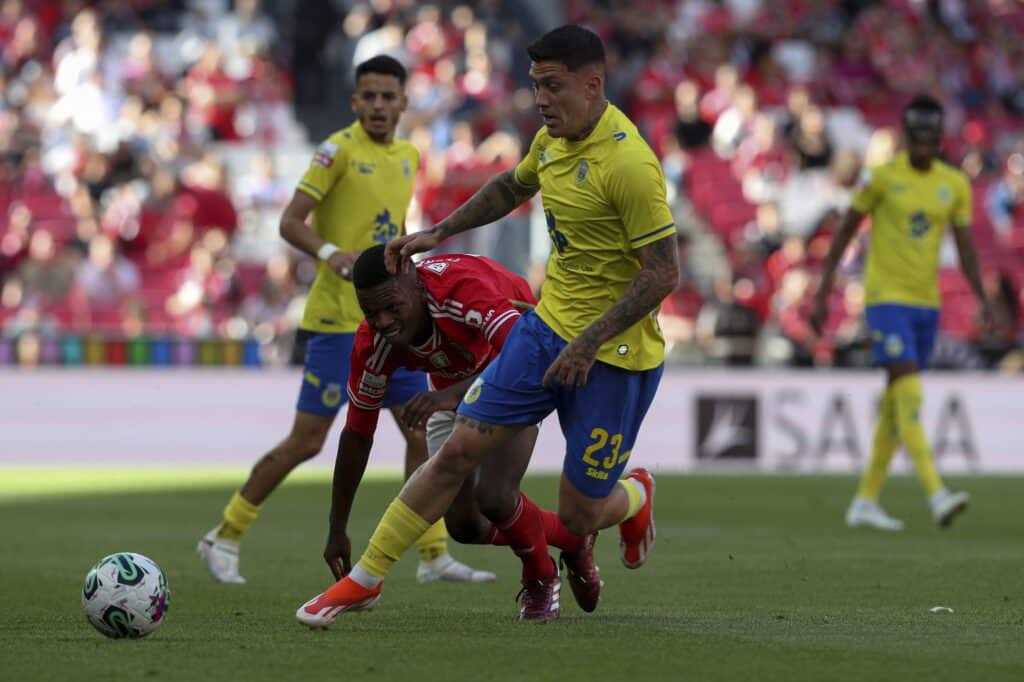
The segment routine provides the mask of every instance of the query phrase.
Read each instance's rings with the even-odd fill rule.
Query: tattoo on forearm
[[[679,273],[678,255],[675,238],[663,238],[638,250],[637,255],[641,262],[641,269],[617,301],[597,320],[590,325],[579,337],[594,350],[610,339],[627,329],[652,312],[677,285]]]
[[[481,434],[488,435],[493,434],[495,430],[495,425],[475,420],[461,415],[456,415],[455,421],[456,425],[463,425],[476,431]]]
[[[523,187],[515,179],[513,170],[508,170],[493,177],[467,201],[439,224],[438,234],[443,239],[473,228],[491,223],[503,217],[534,195],[538,188]]]

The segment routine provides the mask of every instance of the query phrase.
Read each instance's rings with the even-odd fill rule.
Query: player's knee
[[[493,522],[497,523],[505,520],[514,513],[519,495],[518,487],[514,485],[504,485],[492,481],[485,485],[479,482],[475,491],[475,501],[482,515]]]
[[[462,439],[455,437],[450,437],[445,443],[431,462],[435,472],[443,477],[461,481],[475,470],[479,464],[480,458],[480,453]]]
[[[316,456],[323,448],[326,438],[326,434],[319,431],[312,430],[293,432],[288,440],[289,445],[287,454],[289,458],[296,463],[299,463],[310,459]]]

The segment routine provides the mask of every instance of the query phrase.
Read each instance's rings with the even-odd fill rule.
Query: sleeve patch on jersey
[[[381,400],[385,397],[387,382],[387,376],[374,374],[368,371],[364,371],[359,382],[358,392],[363,397],[376,400]]]
[[[317,149],[313,158],[313,164],[325,168],[329,168],[333,165],[334,159],[339,147],[337,143],[331,142],[323,142]]]
[[[633,243],[639,242],[662,233],[674,228],[675,226],[673,222],[651,231],[647,233],[631,239],[630,241]]]

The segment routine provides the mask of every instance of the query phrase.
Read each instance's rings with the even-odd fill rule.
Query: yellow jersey
[[[659,161],[631,121],[617,108],[609,103],[594,130],[584,140],[574,141],[551,137],[544,127],[535,135],[528,154],[515,170],[516,180],[524,186],[539,186],[550,236],[553,244],[536,312],[563,340],[570,341],[614,305],[641,268],[634,250],[664,238],[675,237],[675,225],[666,200],[666,183]],[[656,319],[656,310],[600,347],[597,360],[632,371],[648,370],[663,363],[664,341]]]
[[[405,218],[419,164],[419,151],[408,141],[395,140],[388,144],[379,143],[370,138],[357,121],[332,135],[318,147],[308,168],[296,188],[319,201],[313,212],[313,228],[321,238],[347,252],[359,252],[378,243],[384,243],[404,233]],[[317,273],[305,307],[301,327],[310,331],[348,333],[355,332],[363,318],[352,283],[339,277],[322,261],[318,261]]]
[[[851,205],[857,211],[871,215],[872,220],[865,274],[865,297],[867,305],[887,303],[936,308],[940,303],[938,284],[938,267],[941,243],[948,224],[957,229],[969,229],[972,213],[972,201],[970,185],[964,173],[936,159],[926,173],[913,168],[906,154],[900,154],[890,162],[873,169],[854,193]]]

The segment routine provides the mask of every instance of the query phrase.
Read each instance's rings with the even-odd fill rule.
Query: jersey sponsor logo
[[[472,404],[476,402],[480,396],[484,383],[482,377],[478,377],[471,385],[464,397],[462,401],[466,404]]]
[[[612,136],[615,141],[620,142],[626,138],[627,134],[626,132],[618,131],[614,132]]]
[[[931,226],[926,214],[922,211],[918,211],[910,216],[910,231],[913,236],[919,238],[923,236],[929,231]]]
[[[334,159],[338,149],[338,144],[331,142],[323,142],[317,149],[313,158],[313,164],[325,168],[330,168],[333,164]]]
[[[581,159],[579,163],[575,181],[577,185],[582,185],[586,180],[589,170],[589,164],[587,160]]]
[[[342,397],[341,385],[338,383],[329,383],[323,392],[322,391],[321,399],[324,405],[331,408],[338,406],[340,404]]]
[[[736,396],[697,396],[697,458],[704,460],[731,459],[755,459],[757,455],[758,414],[756,397],[744,395]]]
[[[564,255],[569,245],[567,237],[557,228],[557,220],[549,208],[545,214],[549,235],[555,248],[559,255]]]
[[[442,351],[438,351],[430,355],[429,360],[433,366],[439,369],[443,369],[450,366],[451,362],[447,355]]]
[[[896,182],[890,184],[890,189],[895,193],[901,193],[905,192],[907,188],[907,184]]]
[[[374,219],[374,225],[373,240],[378,243],[384,244],[398,236],[399,228],[396,224],[392,222],[392,218],[389,209],[384,209],[381,213],[377,214]]]
[[[383,375],[374,374],[365,369],[359,381],[359,394],[367,398],[374,399],[382,399],[386,392],[387,378]]]
[[[443,274],[448,267],[449,267],[449,263],[445,262],[431,262],[421,266],[439,275]]]

